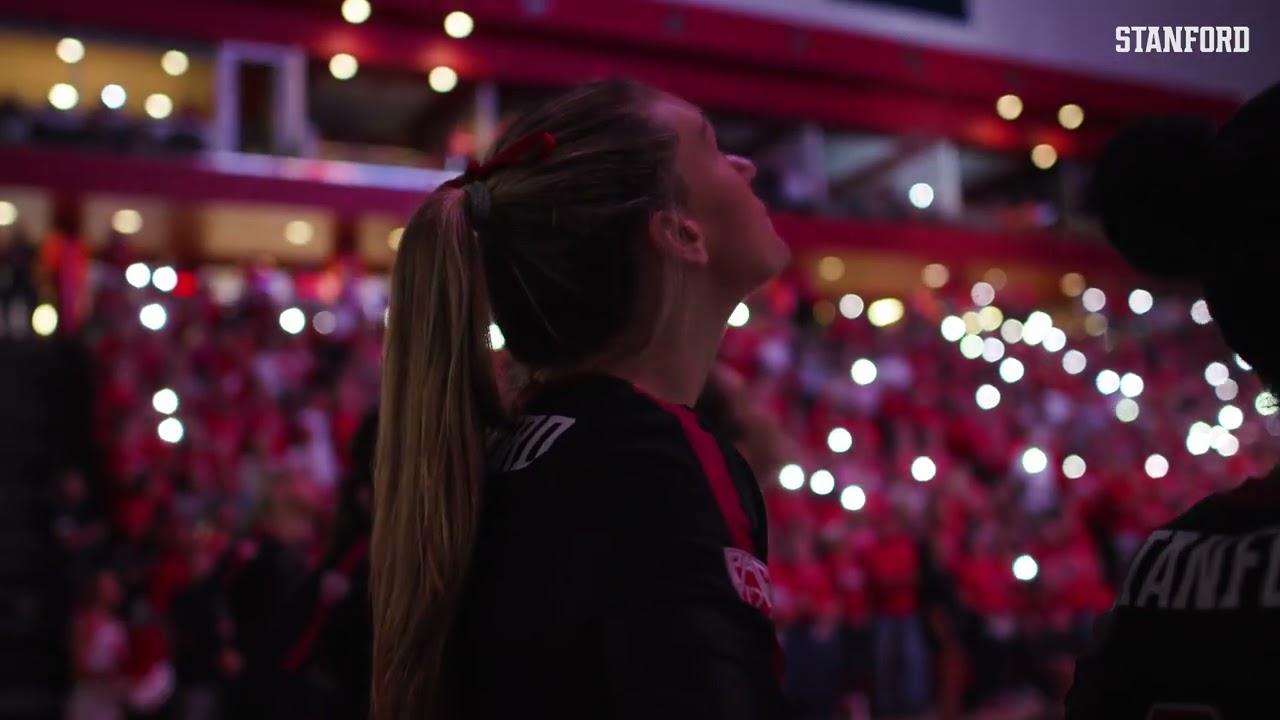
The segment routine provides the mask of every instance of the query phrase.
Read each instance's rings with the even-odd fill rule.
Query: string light
[[[1192,304],[1190,312],[1193,320],[1196,324],[1203,325],[1210,323],[1212,318],[1205,300],[1201,299],[1196,301]]]
[[[999,368],[999,374],[1002,380],[1011,384],[1020,380],[1024,377],[1025,369],[1023,363],[1016,358],[1010,357],[1002,361]]]
[[[112,228],[118,233],[125,235],[131,235],[140,232],[143,226],[143,217],[137,210],[125,208],[117,211],[113,214],[111,222]]]
[[[989,410],[995,408],[999,403],[1001,399],[1000,391],[992,385],[988,384],[984,384],[978,388],[975,394],[975,399],[978,406],[984,410]]]
[[[474,29],[474,20],[468,13],[461,11],[453,11],[446,16],[443,23],[446,34],[455,39],[463,39],[471,35]]]
[[[371,14],[371,6],[368,0],[344,0],[341,9],[342,16],[348,22],[352,24],[360,24],[368,20]]]
[[[151,280],[153,286],[158,290],[162,292],[171,292],[176,288],[178,280],[177,273],[172,267],[166,266],[161,266],[152,273]]]
[[[789,464],[782,467],[779,472],[779,483],[784,489],[791,490],[797,490],[804,486],[805,476],[803,469],[799,466],[795,464]]]
[[[1002,311],[997,307],[992,305],[982,308],[978,313],[978,317],[980,329],[987,332],[992,332],[998,330],[1004,321],[1004,316]]]
[[[1071,350],[1063,355],[1063,367],[1066,372],[1072,375],[1077,375],[1084,371],[1087,365],[1087,359],[1085,355],[1077,350]]]
[[[116,110],[123,107],[127,99],[127,94],[123,87],[117,84],[109,84],[103,87],[100,97],[103,105],[110,109]]]
[[[853,381],[859,385],[868,385],[874,382],[877,376],[877,368],[873,361],[864,358],[856,361],[852,364],[850,373]]]
[[[1042,347],[1049,352],[1057,352],[1065,348],[1067,340],[1066,333],[1059,328],[1055,327],[1049,330],[1042,343]]]
[[[841,314],[846,318],[851,320],[859,317],[864,312],[865,304],[862,298],[855,294],[846,294],[840,299],[838,307]]]
[[[1144,382],[1142,378],[1136,374],[1130,372],[1121,377],[1119,387],[1120,392],[1126,397],[1131,398],[1135,398],[1142,394],[1144,387]]]
[[[884,298],[872,302],[867,308],[867,320],[875,327],[885,327],[901,320],[905,313],[905,306],[900,300],[893,298]]]
[[[1048,459],[1044,451],[1037,447],[1032,447],[1024,451],[1021,459],[1023,470],[1029,474],[1038,474],[1044,471],[1047,467],[1048,463]]]
[[[841,493],[840,498],[841,505],[847,510],[856,512],[864,508],[866,504],[866,494],[863,489],[855,485],[847,486]]]
[[[1152,309],[1154,303],[1154,299],[1151,293],[1143,289],[1136,289],[1129,295],[1129,306],[1132,312],[1139,315],[1145,314]]]
[[[1209,364],[1206,368],[1204,375],[1206,382],[1211,386],[1216,387],[1225,383],[1229,376],[1229,370],[1223,363],[1215,361]]]
[[[347,80],[352,78],[357,74],[359,67],[359,63],[355,57],[347,53],[338,53],[331,57],[329,64],[329,69],[330,73],[335,79],[342,80]]]
[[[58,324],[58,314],[56,309],[53,305],[45,303],[37,306],[32,312],[31,323],[33,331],[40,336],[50,336],[55,332]]]
[[[1086,462],[1078,455],[1073,454],[1067,457],[1063,460],[1062,467],[1063,475],[1069,479],[1077,479],[1083,476],[1086,471]]]
[[[1211,427],[1207,423],[1201,422],[1196,422],[1190,426],[1186,440],[1186,446],[1188,451],[1194,455],[1202,455],[1206,453],[1211,449],[1214,438]]]
[[[1104,369],[1097,375],[1095,384],[1099,392],[1105,395],[1109,395],[1114,393],[1120,389],[1121,381],[1120,377],[1115,371],[1108,369]]]
[[[1012,566],[1012,571],[1015,578],[1020,581],[1025,582],[1029,582],[1035,579],[1038,574],[1038,565],[1034,559],[1029,555],[1023,554],[1015,559]]]
[[[147,329],[153,331],[157,331],[161,329],[166,325],[167,319],[167,314],[163,306],[156,303],[152,303],[142,307],[139,312],[139,319],[141,324]]]
[[[949,342],[956,342],[962,339],[965,335],[967,331],[965,322],[962,318],[955,316],[948,316],[942,320],[940,328],[943,338]]]
[[[1025,344],[1033,346],[1038,345],[1046,339],[1053,327],[1053,318],[1043,311],[1035,311],[1029,315],[1022,329],[1022,340]]]
[[[58,83],[53,85],[49,93],[48,98],[50,105],[59,110],[65,111],[73,108],[79,103],[79,94],[75,87],[66,83]]]
[[[986,306],[993,302],[995,297],[995,291],[993,285],[984,281],[982,281],[975,284],[971,290],[971,298],[976,305],[981,306]]]
[[[1084,120],[1084,110],[1078,105],[1073,103],[1063,104],[1059,110],[1057,115],[1059,123],[1062,127],[1068,130],[1074,130],[1079,128],[1082,124]]]
[[[828,434],[827,443],[830,450],[835,453],[843,453],[847,452],[852,448],[853,440],[851,433],[846,428],[835,428]]]
[[[1219,410],[1218,419],[1219,425],[1228,430],[1234,430],[1238,429],[1242,426],[1244,419],[1244,414],[1239,408],[1233,405],[1226,405]]]
[[[182,52],[177,50],[170,50],[163,54],[161,60],[161,66],[165,73],[171,76],[177,77],[183,75],[188,69],[190,64],[188,56]]]
[[[312,325],[318,334],[323,335],[329,335],[336,329],[337,321],[333,313],[327,310],[324,310],[317,313],[312,320]]]
[[[314,228],[311,223],[300,220],[295,220],[287,223],[284,229],[284,238],[290,245],[301,246],[308,244],[314,238]]]
[[[1101,311],[1105,307],[1107,298],[1104,292],[1097,288],[1089,288],[1083,292],[1081,297],[1083,306],[1086,311],[1094,313]]]
[[[1012,94],[1006,94],[997,99],[996,105],[996,110],[998,115],[1003,119],[1012,121],[1017,119],[1023,111],[1023,102],[1019,96]]]
[[[998,361],[1004,356],[1006,348],[1003,342],[996,338],[992,337],[988,337],[983,340],[982,358],[988,362],[993,363]]]
[[[922,282],[928,287],[936,289],[945,286],[949,279],[949,271],[946,266],[938,263],[932,263],[924,267],[922,271]]]
[[[1278,407],[1276,398],[1270,393],[1265,391],[1260,393],[1256,396],[1254,405],[1256,410],[1260,415],[1267,416],[1274,415],[1277,411]]]
[[[921,456],[916,458],[913,462],[911,468],[911,473],[914,479],[919,482],[927,482],[931,480],[935,477],[937,468],[934,462],[928,457]]]
[[[1000,329],[1001,335],[1006,342],[1011,344],[1020,342],[1024,335],[1024,326],[1022,322],[1013,318],[1008,318],[1002,325]]]
[[[55,53],[59,59],[68,64],[75,64],[80,62],[85,57],[85,48],[82,42],[75,38],[64,38],[59,41],[55,47]]]
[[[299,334],[306,328],[306,318],[303,312],[297,308],[288,308],[281,312],[279,319],[279,324],[282,330],[290,334]]]
[[[834,490],[835,482],[833,475],[828,470],[818,470],[811,475],[809,482],[811,491],[818,495],[827,496]]]
[[[171,98],[164,94],[150,94],[144,101],[144,110],[149,117],[156,120],[162,120],[167,118],[172,114],[173,108],[173,103]]]
[[[152,400],[153,408],[158,412],[165,415],[171,415],[178,409],[179,403],[179,399],[176,393],[172,389],[164,388],[155,393]]]
[[[1077,297],[1081,295],[1086,288],[1086,279],[1079,273],[1071,272],[1063,275],[1060,280],[1060,289],[1065,296],[1072,297]]]
[[[126,282],[133,287],[139,289],[144,288],[151,283],[151,271],[144,263],[133,263],[126,268],[125,274]]]
[[[1058,159],[1058,154],[1055,148],[1051,145],[1042,143],[1035,146],[1031,152],[1031,158],[1034,165],[1039,169],[1046,170],[1054,166]]]
[[[1084,324],[1086,333],[1092,336],[1097,337],[1106,333],[1109,326],[1106,316],[1099,313],[1091,313],[1086,316]]]
[[[159,423],[157,429],[157,433],[160,439],[167,443],[174,444],[180,442],[184,435],[184,429],[182,424],[177,418],[169,417]]]
[[[1157,454],[1153,454],[1147,458],[1144,464],[1144,469],[1148,476],[1154,479],[1160,479],[1166,476],[1169,469],[1169,463],[1167,459],[1161,455]]]
[[[935,196],[933,188],[927,183],[920,182],[912,185],[908,191],[908,200],[916,209],[927,209],[932,203]]]
[[[1125,398],[1118,403],[1116,407],[1116,416],[1121,422],[1128,423],[1135,421],[1140,413],[1140,409],[1137,403],[1133,399]]]
[[[445,66],[440,66],[431,70],[428,76],[428,83],[432,90],[439,93],[447,93],[455,89],[458,83],[458,75],[452,68]]]

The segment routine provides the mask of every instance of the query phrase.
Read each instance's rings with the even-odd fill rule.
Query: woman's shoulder
[[[1217,533],[1244,533],[1263,527],[1272,527],[1280,525],[1280,476],[1273,472],[1269,475],[1247,479],[1235,486],[1206,496],[1162,526],[1165,531],[1190,530]]]

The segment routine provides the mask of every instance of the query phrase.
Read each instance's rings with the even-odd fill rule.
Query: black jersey
[[[1233,720],[1237,718],[1280,719],[1280,556],[1280,478],[1250,480],[1236,489],[1210,496],[1148,537],[1135,556],[1113,608],[1099,624],[1095,648],[1077,662],[1075,683],[1067,698],[1068,720]]]
[[[529,401],[514,433],[493,453],[479,538],[460,614],[449,644],[450,683],[463,717],[729,719],[775,718],[782,714],[776,633],[771,621],[764,503],[752,473],[738,453],[703,430],[690,408],[661,403],[618,378],[588,374],[547,387]]]

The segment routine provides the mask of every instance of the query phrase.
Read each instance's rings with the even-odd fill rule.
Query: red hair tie
[[[547,131],[532,133],[521,138],[498,153],[488,161],[483,163],[470,162],[465,173],[442,184],[446,187],[460,188],[473,182],[486,180],[496,171],[524,160],[537,161],[545,158],[556,146],[556,138]]]

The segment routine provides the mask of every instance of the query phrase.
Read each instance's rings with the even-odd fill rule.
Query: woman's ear
[[[704,266],[709,263],[709,250],[705,234],[697,222],[678,212],[672,211],[661,211],[652,216],[650,222],[650,239],[656,249],[662,254],[675,257],[688,264]]]

